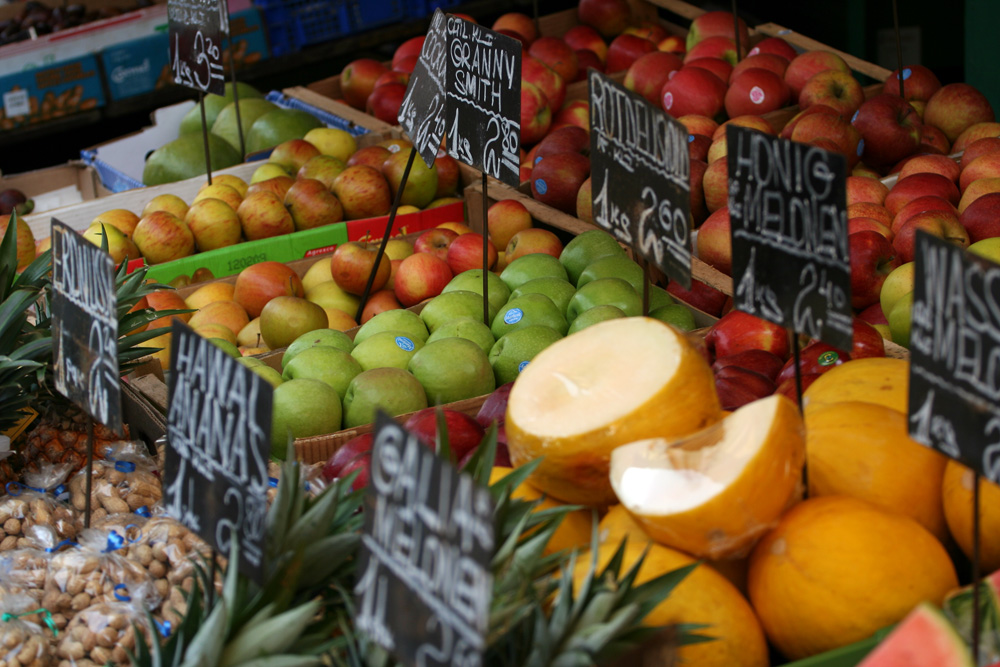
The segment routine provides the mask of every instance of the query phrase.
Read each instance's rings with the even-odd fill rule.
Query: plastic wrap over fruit
[[[713,559],[738,558],[746,555],[760,537],[773,526],[787,509],[801,498],[805,443],[803,423],[795,405],[783,396],[771,396],[746,405],[716,424],[686,438],[642,440],[617,448],[611,456],[611,484],[624,507],[655,541],[700,557]]]
[[[0,667],[47,667],[55,664],[49,640],[42,627],[48,627],[53,636],[58,632],[47,609],[38,608],[36,601],[27,596],[11,594],[0,599]]]

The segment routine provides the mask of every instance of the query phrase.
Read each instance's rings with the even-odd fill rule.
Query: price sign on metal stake
[[[228,9],[225,0],[168,0],[169,40],[171,70],[174,82],[202,92],[223,95],[225,91],[225,80],[223,60],[223,38],[229,34]]]
[[[398,114],[398,119],[405,133],[411,140],[420,156],[428,167],[432,166],[440,149],[445,132],[447,94],[445,89],[447,72],[447,40],[446,15],[438,8],[434,14],[419,57],[409,81],[406,93]]]

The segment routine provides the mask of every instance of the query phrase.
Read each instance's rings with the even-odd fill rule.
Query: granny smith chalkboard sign
[[[53,360],[56,389],[100,423],[120,433],[122,428],[122,419],[118,357],[118,321],[113,259],[109,254],[87,240],[54,217],[50,223],[53,254],[52,281],[53,290],[52,305]]]
[[[447,20],[448,54],[446,84],[447,100],[446,140],[448,153],[454,158],[514,187],[520,183],[520,102],[521,42],[458,17],[448,15]]]
[[[594,221],[689,290],[691,284],[691,233],[688,133],[684,126],[640,96],[595,70],[588,71],[591,124],[592,202]]]
[[[167,0],[169,31],[170,64],[174,82],[207,93],[224,95],[223,38],[229,34],[227,3],[223,0]]]
[[[172,328],[170,390],[167,420],[167,445],[163,478],[163,505],[167,512],[203,538],[224,557],[230,553],[233,539],[239,539],[241,571],[260,581],[263,564],[272,400],[272,386],[230,356],[226,352],[179,321],[174,321]]]
[[[409,81],[406,93],[398,114],[398,119],[403,129],[428,167],[433,164],[441,147],[445,132],[446,113],[447,40],[446,15],[438,8],[434,14],[416,65]]]
[[[731,224],[734,307],[842,349],[853,348],[853,314],[851,303],[846,194],[846,161],[843,156],[806,144],[781,139],[753,130],[731,125],[727,127],[729,188],[729,209]]]
[[[964,463],[996,483],[1000,483],[1000,265],[919,230],[916,238],[914,291],[910,340],[909,431],[912,438]]]
[[[359,578],[356,588],[356,626],[405,664],[425,666],[481,665],[492,594],[492,577],[489,565],[494,547],[493,502],[488,490],[475,484],[471,476],[459,472],[381,411],[376,419],[376,433],[365,503]]]

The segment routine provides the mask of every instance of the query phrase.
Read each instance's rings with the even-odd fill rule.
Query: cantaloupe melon
[[[873,357],[848,361],[822,374],[803,393],[803,406],[806,414],[819,407],[830,403],[848,401],[862,401],[886,406],[905,414],[907,410],[908,394],[909,362],[904,360],[885,357]]]
[[[949,460],[946,467],[942,484],[943,508],[949,531],[967,557],[971,558],[973,553],[973,488],[975,475],[972,470],[955,461]],[[980,555],[982,572],[988,572],[1000,569],[1000,487],[980,476]]]

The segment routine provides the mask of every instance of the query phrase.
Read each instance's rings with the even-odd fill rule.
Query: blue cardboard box
[[[0,93],[3,105],[0,111],[0,130],[11,130],[26,125],[45,122],[84,111],[105,107],[106,101],[101,81],[101,71],[96,56],[84,55],[46,66],[0,76]]]

